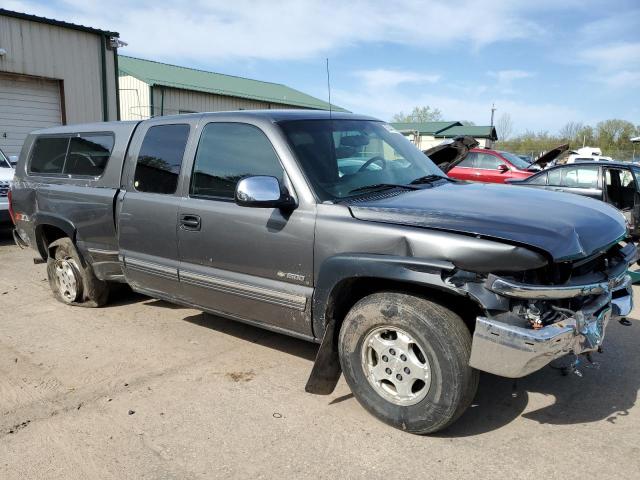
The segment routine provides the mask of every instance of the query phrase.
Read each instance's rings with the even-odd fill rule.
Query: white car
[[[8,159],[0,149],[0,224],[10,222],[8,195],[11,180],[13,179],[14,173],[14,169]]]

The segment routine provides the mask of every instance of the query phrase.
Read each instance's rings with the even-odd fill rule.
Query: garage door
[[[27,134],[34,130],[61,124],[61,112],[60,91],[58,81],[6,74],[0,72],[0,148],[8,155],[18,155]]]

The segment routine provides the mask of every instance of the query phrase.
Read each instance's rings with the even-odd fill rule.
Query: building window
[[[143,192],[166,194],[172,194],[176,191],[181,167],[189,135],[190,127],[186,124],[170,124],[150,127],[145,136],[138,156],[134,180],[134,186],[136,190]]]

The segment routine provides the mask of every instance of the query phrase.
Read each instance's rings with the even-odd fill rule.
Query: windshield
[[[321,201],[340,199],[360,194],[369,187],[373,190],[392,184],[407,185],[415,180],[435,175],[439,178],[447,178],[444,174],[433,162],[402,135],[384,122],[364,120],[299,120],[282,122],[280,125],[300,164]]]
[[[525,160],[518,156],[512,153],[503,151],[499,151],[500,155],[507,159],[514,166],[519,169],[525,169],[529,168],[531,164]]]
[[[0,152],[0,168],[12,168],[12,167],[9,161],[2,151],[1,149]]]

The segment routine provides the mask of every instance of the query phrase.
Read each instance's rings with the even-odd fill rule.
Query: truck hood
[[[611,206],[599,201],[572,194],[500,185],[447,182],[400,194],[372,200],[362,199],[353,201],[348,204],[353,216],[360,220],[413,226],[481,236],[529,246],[546,252],[557,262],[586,257],[606,248],[626,235],[626,225],[623,215]]]

